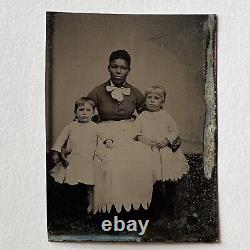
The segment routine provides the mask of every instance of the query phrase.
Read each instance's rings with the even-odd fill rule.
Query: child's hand
[[[170,143],[168,139],[165,138],[165,139],[161,141],[156,143],[154,146],[160,150],[161,149],[169,145],[169,143]]]
[[[143,136],[139,136],[138,140],[139,138],[139,142],[140,141],[145,144],[149,146],[154,146],[155,142],[148,138]]]
[[[111,149],[112,149],[113,145],[113,140],[109,139],[108,138],[105,142],[105,144],[106,148]]]
[[[53,164],[56,165],[59,163],[59,157],[58,152],[54,151],[52,151],[52,155],[51,156]]]

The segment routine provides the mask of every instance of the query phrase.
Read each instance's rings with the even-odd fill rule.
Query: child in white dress
[[[155,181],[177,180],[178,179],[188,172],[189,167],[184,155],[180,149],[175,150],[172,146],[179,135],[179,131],[175,122],[168,112],[161,109],[166,99],[166,91],[160,86],[152,86],[146,90],[145,97],[146,107],[147,111],[142,112],[137,118],[135,122],[136,134],[135,140],[142,142],[145,146],[144,148],[148,153],[152,155],[152,162],[153,174]]]
[[[95,169],[93,159],[96,150],[98,137],[97,132],[97,124],[91,121],[94,114],[95,106],[94,102],[89,97],[82,97],[76,101],[74,113],[75,113],[75,120],[69,123],[63,130],[58,137],[52,149],[52,160],[56,165],[50,172],[51,176],[59,183],[65,183],[71,185],[76,185],[81,183],[87,185],[87,192],[88,196],[87,198],[89,206],[86,212],[90,212],[93,206],[93,188],[95,184]],[[66,158],[67,167],[65,169],[60,159],[64,158],[61,153],[63,145],[67,142],[66,148],[69,154]]]

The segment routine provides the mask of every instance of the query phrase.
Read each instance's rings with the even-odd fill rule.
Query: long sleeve
[[[137,116],[137,117],[134,123],[134,136],[142,135],[142,115],[141,115]]]
[[[133,88],[134,93],[135,92],[136,105],[135,109],[136,108],[137,113],[141,113],[143,110],[143,106],[145,102],[145,98],[143,94],[136,88]]]
[[[58,137],[55,143],[51,149],[58,152],[61,152],[61,149],[64,144],[68,139],[70,134],[70,125],[67,125],[62,131]]]
[[[87,96],[93,100],[97,108],[98,108],[99,104],[98,96],[98,92],[97,88],[95,88],[89,92]]]
[[[167,115],[167,121],[169,132],[169,133],[166,137],[170,142],[171,144],[176,140],[179,135],[179,131],[177,127],[176,123],[172,117],[168,114]]]

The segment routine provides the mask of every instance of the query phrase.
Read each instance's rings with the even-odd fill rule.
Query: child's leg
[[[92,222],[93,218],[94,201],[93,194],[94,196],[94,185],[87,185],[87,194],[86,198],[87,202],[86,214],[85,219],[84,219],[86,223]]]
[[[176,183],[171,181],[166,181],[162,183],[162,198],[164,202],[164,208],[166,213],[169,217],[173,218],[175,217],[176,201]]]
[[[93,198],[94,192],[94,185],[88,185],[87,188],[87,203],[88,201],[87,213],[91,213],[93,211],[94,207],[94,196]]]
[[[86,216],[87,198],[87,189],[85,184],[81,184],[73,185],[64,184],[65,188],[65,208],[67,208],[67,213],[69,218],[73,221],[82,219]]]
[[[72,220],[72,221],[78,218],[78,212],[77,210],[79,209],[78,192],[78,187],[77,185],[73,185],[63,184],[64,186],[64,195],[63,200],[64,198],[64,204],[63,206],[65,210],[65,216],[68,220]]]
[[[159,219],[160,214],[161,215],[163,207],[163,201],[161,189],[162,189],[162,183],[159,181],[157,181],[153,186],[153,191],[152,198],[149,210],[150,217],[152,220],[156,220]]]

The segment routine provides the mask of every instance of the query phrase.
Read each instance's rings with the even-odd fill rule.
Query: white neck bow
[[[115,99],[120,102],[125,99],[123,95],[125,95],[129,96],[131,92],[130,88],[120,87],[121,88],[114,86],[106,86],[106,90],[111,93],[112,98]]]

